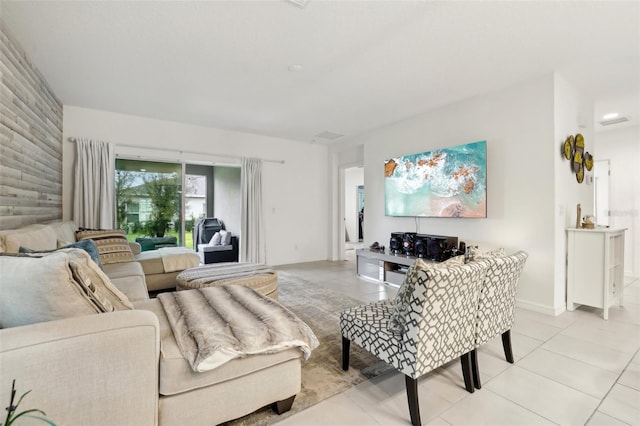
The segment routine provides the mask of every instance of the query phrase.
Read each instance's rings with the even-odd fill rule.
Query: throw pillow
[[[89,300],[93,303],[100,312],[113,312],[115,309],[109,300],[94,284],[89,276],[85,267],[80,263],[70,260],[69,265],[75,280],[80,286]]]
[[[20,247],[19,252],[22,253],[50,253],[62,249],[73,248],[77,248],[85,250],[90,256],[93,261],[103,270],[105,270],[100,260],[100,258],[97,245],[93,240],[89,239],[88,240],[84,240],[74,243],[66,245],[57,249],[49,250],[33,250],[29,248],[25,247]]]
[[[3,231],[2,246],[2,251],[16,254],[21,246],[29,247],[38,250],[46,250],[55,249],[57,245],[57,238],[54,230],[50,227],[42,225],[31,225],[17,230]]]
[[[231,240],[232,236],[231,232],[226,232],[226,230],[224,234],[222,234],[221,243],[219,243],[223,246],[227,246],[231,244]]]
[[[220,245],[221,240],[221,236],[220,232],[215,232],[207,245],[212,246]]]
[[[98,313],[102,312],[90,299],[82,287],[74,278],[69,263],[69,255],[62,250],[43,257],[21,256],[0,256],[0,270],[2,271],[0,307],[0,328],[5,328]]]
[[[88,254],[82,250],[76,249],[64,249],[60,251],[68,254],[70,259],[83,267],[84,274],[95,288],[107,299],[116,310],[129,310],[134,308],[126,295],[121,292],[111,281],[109,277],[93,262]]]
[[[130,262],[134,260],[134,256],[129,243],[126,238],[126,234],[124,230],[91,230],[83,229],[76,232],[76,237],[78,241],[90,239],[94,241],[98,249],[100,259],[103,264]]]
[[[413,265],[409,267],[402,285],[401,285],[393,302],[393,306],[389,321],[386,328],[393,334],[404,334],[406,330],[406,324],[411,302],[412,296],[419,279],[420,272],[430,267],[421,259],[416,259]]]

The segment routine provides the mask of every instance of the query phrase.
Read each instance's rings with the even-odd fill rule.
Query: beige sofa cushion
[[[126,234],[124,230],[81,230],[76,232],[76,237],[78,241],[89,239],[94,240],[98,248],[100,254],[100,258],[103,265],[114,263],[130,262],[134,260],[134,256],[132,251],[126,238]]]
[[[73,221],[69,220],[67,221],[60,221],[49,223],[47,226],[51,227],[56,234],[58,244],[64,246],[76,242],[76,232],[78,229],[78,225]]]
[[[143,252],[135,256],[135,260],[141,264],[144,271],[145,275],[162,274],[165,272],[163,263],[162,258],[158,250],[152,250]]]
[[[130,262],[126,263],[122,263],[110,264],[104,265],[104,270],[107,275],[113,280],[113,279],[131,276],[136,276],[144,278],[145,274],[140,263],[136,262]]]
[[[92,292],[75,280],[70,264],[71,258],[65,251],[53,253],[45,257],[17,256],[0,256],[0,269],[3,273],[0,277],[0,327],[6,328],[60,319],[93,314],[103,312],[92,299]]]
[[[122,292],[127,295],[128,299],[132,302],[148,300],[149,296],[146,286],[144,282],[144,278],[141,278],[137,276],[126,276],[119,278],[115,278],[111,280],[114,285]]]
[[[209,386],[213,384],[220,383],[253,373],[271,366],[302,357],[302,352],[296,348],[291,348],[284,351],[271,354],[262,354],[235,359],[215,369],[204,372],[194,372],[187,361],[183,356],[176,342],[170,325],[159,300],[151,299],[147,301],[134,303],[135,309],[140,310],[146,310],[154,312],[158,318],[160,326],[161,351],[160,356],[160,395],[173,395]]]
[[[130,262],[126,263],[117,263],[104,265],[104,270],[114,285],[122,292],[126,295],[131,302],[149,299],[144,272],[141,265],[137,262]]]
[[[34,226],[36,225],[14,231],[9,231],[4,234],[4,252],[9,253],[18,253],[21,246],[22,247],[27,247],[33,250],[52,250],[57,248],[57,237],[53,229],[47,226]]]

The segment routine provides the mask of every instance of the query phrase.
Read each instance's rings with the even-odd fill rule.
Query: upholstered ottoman
[[[177,285],[176,286],[177,290],[184,290],[227,285],[231,284],[248,286],[265,295],[277,300],[277,291],[278,287],[277,278],[277,272],[270,267],[263,264],[241,263],[230,262],[205,265],[187,269],[180,273],[176,278]]]

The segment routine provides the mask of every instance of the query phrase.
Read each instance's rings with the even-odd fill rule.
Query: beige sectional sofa
[[[37,408],[44,410],[49,418],[58,424],[125,425],[215,425],[247,414],[272,403],[279,412],[287,410],[300,389],[302,353],[297,349],[289,349],[282,352],[235,359],[211,371],[195,373],[182,356],[159,299],[149,299],[142,267],[137,261],[104,266],[111,281],[132,303],[134,309],[79,316],[0,329],[0,403],[9,403],[11,380],[15,379],[19,393],[31,390],[20,409]],[[73,224],[61,224],[32,226],[18,232],[4,231],[0,234],[3,251],[16,251],[16,244],[29,244],[31,248],[40,250],[51,249],[43,241],[57,235],[55,230]],[[0,269],[0,292],[7,276]],[[4,256],[4,265],[18,259]],[[48,238],[36,238],[37,233]]]
[[[149,291],[175,288],[176,284],[175,278],[181,270],[165,271],[161,255],[162,251],[157,250],[140,253],[140,245],[136,243],[130,243],[135,262],[104,264],[105,271],[114,282],[124,287],[139,288],[135,284],[143,281]],[[76,241],[76,232],[79,228],[74,221],[60,221],[47,224],[38,224],[15,230],[0,231],[0,252],[17,253],[21,247],[37,250],[51,250],[57,248],[59,242],[71,243]],[[175,249],[184,268],[197,266],[200,262],[197,253],[179,249]],[[169,252],[173,249],[165,249]]]

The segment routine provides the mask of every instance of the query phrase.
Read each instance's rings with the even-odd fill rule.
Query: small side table
[[[627,229],[613,229],[607,228],[585,229],[571,228],[567,230],[568,236],[567,299],[567,310],[574,311],[576,304],[590,306],[603,309],[603,319],[608,320],[608,308],[616,303],[623,307],[624,275],[624,233]]]

